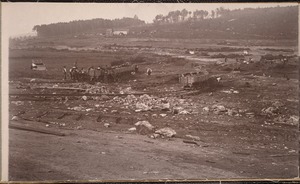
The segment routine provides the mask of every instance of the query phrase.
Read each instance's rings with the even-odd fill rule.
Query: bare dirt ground
[[[73,180],[182,179],[231,178],[291,178],[298,177],[299,156],[298,111],[298,58],[291,58],[284,67],[280,61],[268,64],[256,60],[252,63],[236,63],[235,59],[229,58],[227,63],[223,62],[224,58],[204,56],[201,50],[192,55],[177,47],[167,49],[153,45],[152,48],[138,47],[137,51],[130,50],[137,48],[113,46],[104,51],[28,50],[24,48],[12,50],[10,61],[10,127],[10,180]],[[64,65],[70,66],[77,58],[79,66],[98,65],[97,57],[103,55],[107,63],[122,58],[126,61],[132,60],[132,53],[139,58],[143,55],[143,61],[139,63],[140,72],[132,76],[124,77],[124,81],[110,84],[100,83],[92,84],[61,80],[60,68]],[[195,70],[195,68],[209,72],[210,78],[189,90],[184,90],[178,79],[179,74]],[[30,72],[31,57],[42,57],[48,68],[48,72]],[[274,53],[274,49],[268,52],[257,47],[248,47],[252,56]],[[210,47],[208,54],[212,56],[218,54],[222,46],[201,45],[201,49]],[[177,133],[170,137],[157,131],[167,126]],[[144,73],[149,66],[154,71],[150,77]],[[243,50],[233,50],[224,54],[241,54]],[[141,121],[147,121],[152,127],[135,124]],[[32,128],[39,131],[19,130],[19,126]],[[280,52],[285,55],[292,55],[293,53]],[[294,48],[286,45],[283,49],[290,48]],[[165,103],[170,106],[164,109]],[[218,48],[217,52],[211,48]],[[217,81],[218,76],[221,80]]]

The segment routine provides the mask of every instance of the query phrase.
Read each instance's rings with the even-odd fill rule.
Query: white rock
[[[143,103],[138,102],[137,104],[136,102],[136,106],[137,110],[146,111],[150,110],[152,108]]]
[[[200,141],[200,137],[196,136],[188,135],[185,136],[187,137],[197,141]]]
[[[151,135],[150,138],[155,139],[159,137],[160,135],[155,133]]]
[[[175,130],[172,129],[168,127],[160,129],[154,132],[157,134],[158,134],[168,137],[172,137],[176,135],[176,134]]]
[[[137,121],[139,122],[135,123],[135,126],[144,126],[150,130],[153,130],[154,128],[153,124],[152,126],[148,121]]]
[[[204,106],[203,111],[208,112],[209,112],[209,107],[205,107]]]
[[[82,100],[86,101],[88,99],[87,96],[82,96]]]
[[[186,114],[190,114],[190,112],[186,110],[183,110],[178,113],[184,115]]]
[[[299,120],[299,116],[290,116],[290,120],[295,124],[298,124]]]
[[[18,121],[20,119],[16,116],[13,116],[11,120]]]
[[[131,127],[133,128],[130,128],[127,130],[131,132],[136,131],[136,127]]]
[[[70,109],[77,111],[82,111],[84,109],[81,107],[74,107]]]

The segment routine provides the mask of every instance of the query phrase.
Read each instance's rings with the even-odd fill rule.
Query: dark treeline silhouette
[[[42,37],[49,36],[75,35],[76,35],[84,33],[96,32],[99,30],[107,29],[124,28],[132,26],[136,26],[145,24],[145,22],[141,20],[139,20],[136,15],[134,18],[128,18],[116,19],[112,20],[97,18],[99,19],[85,20],[78,20],[69,22],[48,24],[49,25],[35,25],[32,30],[37,32],[38,36]]]
[[[169,12],[166,16],[161,15],[157,15],[154,20],[154,29],[157,34],[156,37],[182,37],[200,38],[204,37],[209,38],[223,38],[249,37],[280,39],[297,39],[298,35],[298,6],[281,7],[277,7],[265,8],[250,8],[231,10],[221,7],[209,12],[202,10],[197,10],[192,12],[185,9],[176,11]]]
[[[231,11],[228,9],[226,9],[222,7],[215,9],[210,12],[203,10],[187,11],[189,10],[184,9],[180,11],[179,10],[175,11],[171,11],[165,16],[164,16],[161,14],[157,15],[153,21],[156,24],[170,23],[174,23],[188,21],[193,21],[202,20],[210,18],[217,18],[224,15],[226,15]]]
[[[277,7],[263,8],[250,8],[230,10],[221,7],[211,11],[202,10],[190,11],[184,9],[182,10],[172,11],[165,15],[160,14],[155,17],[152,24],[147,24],[136,16],[133,18],[126,18],[111,20],[103,19],[81,20],[73,21],[66,23],[58,23],[46,25],[37,25],[32,29],[38,32],[38,36],[50,36],[75,35],[89,33],[95,34],[104,33],[106,29],[116,29],[125,28],[129,29],[130,34],[127,36],[148,37],[146,36],[161,38],[216,38],[233,39],[238,38],[251,39],[255,38],[260,39],[298,39],[298,6],[281,7]]]

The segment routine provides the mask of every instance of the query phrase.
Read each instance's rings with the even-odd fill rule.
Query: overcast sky
[[[167,3],[163,4],[153,3],[148,4],[128,3],[109,4],[93,3],[82,3],[84,4],[76,3],[2,3],[2,23],[3,29],[8,29],[9,36],[14,36],[27,33],[30,33],[34,25],[46,24],[60,22],[66,22],[74,20],[82,20],[98,18],[112,19],[126,17],[134,17],[136,14],[140,19],[150,23],[154,19],[156,15],[161,14],[165,15],[170,11],[186,9],[189,11],[193,11],[197,9],[210,11],[222,6],[222,7],[232,9],[245,8],[249,7],[253,8],[260,7],[265,7],[286,6],[297,5],[297,3],[219,3],[189,3],[181,4],[177,3],[175,4]]]

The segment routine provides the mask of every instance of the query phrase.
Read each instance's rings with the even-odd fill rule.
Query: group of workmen
[[[98,82],[102,82],[107,83],[112,82],[116,82],[117,78],[118,75],[115,72],[114,68],[110,66],[107,65],[104,67],[99,66],[95,68],[92,66],[87,69],[82,68],[80,69],[78,68],[77,63],[78,62],[75,62],[73,67],[69,69],[69,72],[66,67],[65,65],[63,68],[63,73],[64,77],[63,80],[67,80],[68,78],[74,81],[81,81]],[[135,64],[134,72],[136,73],[138,70],[138,66],[136,65]]]
[[[77,63],[75,63],[73,67],[69,69],[69,72],[66,67],[65,65],[63,68],[64,80],[67,80],[68,78],[74,81],[81,81],[100,82],[111,82],[115,80],[114,77],[114,71],[111,67],[107,66],[103,67],[99,66],[95,68],[92,66],[87,69],[81,68],[80,70],[77,66]]]

